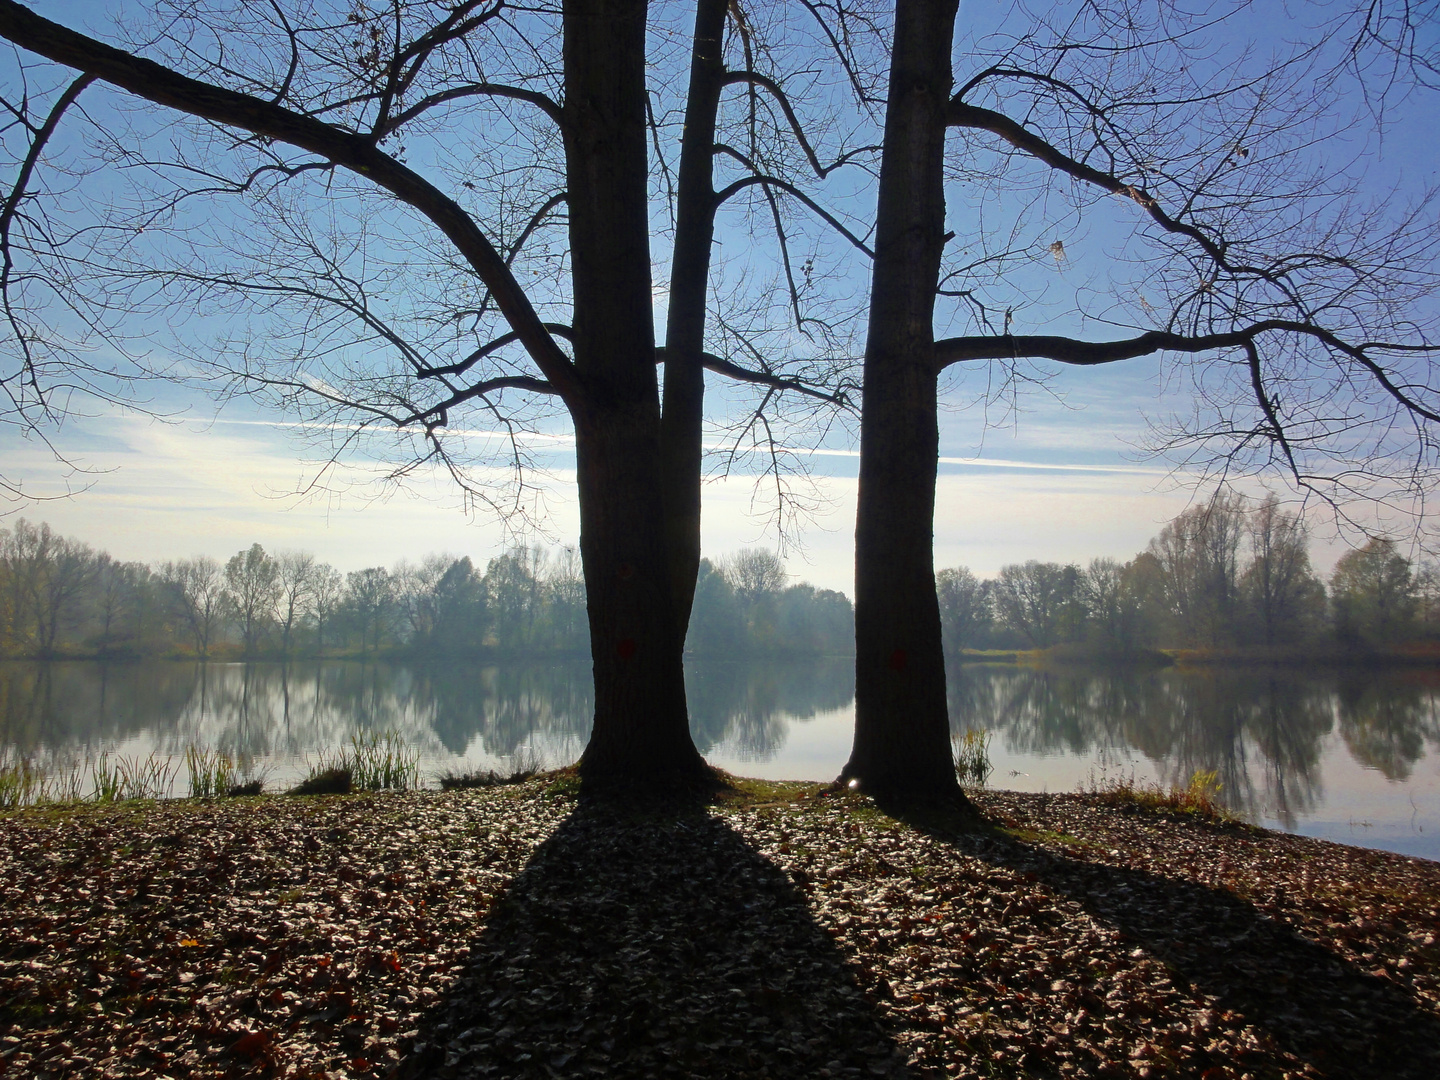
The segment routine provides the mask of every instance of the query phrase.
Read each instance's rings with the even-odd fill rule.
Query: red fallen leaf
[[[367,1071],[372,1067],[366,1058],[357,1058],[350,1061],[349,1066],[352,1070],[359,1072]]]
[[[400,958],[397,951],[392,950],[388,955],[381,957],[380,963],[384,967],[393,972],[399,972],[402,966]]]
[[[269,1032],[259,1031],[245,1034],[235,1041],[226,1051],[230,1054],[250,1058],[254,1058],[267,1051],[274,1040]]]

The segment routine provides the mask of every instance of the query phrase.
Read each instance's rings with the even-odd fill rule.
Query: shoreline
[[[1104,807],[1093,796],[974,792],[990,827],[957,832],[944,823],[895,821],[859,795],[816,797],[817,784],[751,782],[706,811],[638,813],[588,806],[546,778],[479,791],[197,800],[7,811],[0,819],[4,932],[0,955],[0,1056],[12,1076],[588,1076],[1192,1076],[1436,1076],[1440,1055],[1440,864],[1245,826],[1223,826]]]

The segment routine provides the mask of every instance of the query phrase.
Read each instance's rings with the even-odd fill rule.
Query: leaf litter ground
[[[859,796],[818,796],[813,785],[773,785],[766,795],[687,812],[651,813],[578,803],[538,781],[504,789],[312,798],[264,798],[19,811],[0,818],[0,1075],[19,1077],[1091,1077],[1440,1077],[1440,864],[1251,829],[1125,812],[1080,796],[979,792],[974,798],[994,827],[974,832],[888,818]]]

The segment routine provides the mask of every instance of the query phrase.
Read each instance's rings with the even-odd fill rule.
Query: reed
[[[28,805],[38,800],[43,790],[45,775],[43,771],[27,758],[19,758],[0,766],[0,809],[11,809]]]
[[[92,796],[98,802],[117,802],[135,799],[160,799],[168,796],[173,782],[175,764],[169,757],[154,752],[142,758],[117,755],[112,759],[110,754],[102,753],[98,760],[91,761]]]
[[[961,783],[976,786],[983,786],[994,768],[990,760],[988,750],[992,735],[985,729],[968,728],[956,741],[956,772]]]
[[[216,750],[207,750],[192,745],[185,751],[184,762],[188,777],[191,797],[213,797],[228,793],[238,776],[235,761],[229,754]]]
[[[350,769],[353,787],[360,790],[407,790],[419,787],[419,750],[407,746],[399,734],[392,731],[383,733],[352,734],[348,751],[342,751],[340,766]]]

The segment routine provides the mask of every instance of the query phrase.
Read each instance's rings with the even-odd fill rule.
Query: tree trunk
[[[865,360],[856,541],[856,730],[852,754],[842,774],[875,795],[924,800],[963,800],[955,774],[950,743],[941,630],[933,567],[933,514],[938,457],[937,372],[934,354],[933,310],[944,238],[943,161],[947,104],[951,89],[950,49],[958,0],[898,0],[877,214],[876,252]]]
[[[664,470],[665,531],[671,586],[682,645],[688,627],[701,553],[701,489],[704,374],[701,357],[707,313],[707,293],[715,215],[713,176],[715,128],[724,72],[722,45],[728,0],[698,0],[692,47],[692,59],[677,184],[677,214],[667,321],[663,392],[662,443]]]
[[[579,767],[587,787],[681,788],[700,784],[709,773],[689,734],[683,671],[683,630],[677,620],[666,547],[648,231],[645,72],[645,0],[567,0],[564,10],[565,132],[573,287],[573,344],[582,397],[568,402],[575,422],[582,558],[586,577],[595,691],[595,726]]]

